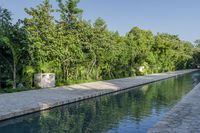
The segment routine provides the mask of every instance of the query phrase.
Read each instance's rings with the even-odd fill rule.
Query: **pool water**
[[[156,82],[116,93],[111,94],[70,104],[58,107],[48,110],[31,114],[16,118],[5,121],[0,122],[0,133],[141,133],[146,132],[150,128],[164,116],[167,111],[168,111],[185,95],[196,85],[200,82],[200,72],[193,72],[188,74],[183,75]]]

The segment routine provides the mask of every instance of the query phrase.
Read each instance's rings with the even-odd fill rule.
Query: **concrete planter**
[[[39,74],[35,74],[34,77],[34,82],[35,86],[41,87],[42,88],[55,87],[55,74],[53,73],[37,73]]]

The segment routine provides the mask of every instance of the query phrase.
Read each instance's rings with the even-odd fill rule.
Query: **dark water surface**
[[[106,96],[91,99],[59,107],[54,108],[50,110],[40,112],[9,120],[0,122],[0,133],[135,133],[146,132],[150,128],[163,117],[166,112],[170,109],[186,94],[200,81],[200,72],[195,72],[181,76],[180,76],[153,83],[132,89]]]

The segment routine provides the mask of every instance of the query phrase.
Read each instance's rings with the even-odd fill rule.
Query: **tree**
[[[63,76],[62,76],[61,80],[65,82],[68,81],[72,80],[77,80],[79,75],[79,67],[81,70],[82,66],[78,66],[82,63],[84,56],[82,51],[81,42],[81,32],[83,32],[85,28],[84,27],[84,26],[88,26],[82,21],[80,21],[79,17],[81,16],[82,10],[77,7],[79,0],[68,0],[70,1],[57,0],[58,4],[59,4],[59,8],[58,10],[60,14],[60,19],[57,23],[57,28],[59,32],[59,37],[60,37],[59,41],[63,50],[60,50],[62,54],[61,64]]]
[[[72,28],[73,24],[75,24],[82,13],[84,11],[82,10],[77,7],[77,3],[78,4],[80,0],[66,0],[68,1],[64,0],[66,1],[62,0],[57,0],[59,6],[59,10],[62,22],[65,22],[68,26],[69,24],[69,28]]]
[[[49,0],[45,0],[45,1],[34,9],[34,8],[29,9],[25,9],[26,13],[32,17],[30,18],[26,18],[24,22],[25,22],[25,29],[27,33],[29,44],[30,42],[29,48],[29,52],[31,56],[32,62],[32,64],[36,70],[36,72],[52,72],[54,71],[54,67],[57,67],[58,63],[57,61],[59,57],[58,45],[56,37],[57,37],[56,26],[54,22],[54,18],[50,15],[53,11],[52,6],[49,2]]]
[[[196,47],[200,47],[200,40],[197,40],[194,42]]]
[[[154,63],[154,59],[153,55],[152,57],[150,55],[154,53],[152,53],[152,49],[154,42],[154,37],[151,31],[147,31],[139,29],[138,27],[134,27],[127,35],[127,42],[131,49],[131,53],[132,57],[130,61],[130,65],[136,69],[138,69],[138,67],[146,65],[145,66],[148,71],[148,67],[153,63]],[[150,56],[151,58],[149,58]]]
[[[100,18],[97,18],[94,24],[94,28],[100,28],[104,30],[107,28],[106,22],[103,20],[105,19],[103,19],[99,17]]]
[[[193,56],[195,52],[195,49],[192,43],[185,41],[180,41],[180,43],[178,43],[175,50],[176,52],[176,60],[175,65],[176,63],[176,69],[179,69],[177,70],[181,69],[192,68],[193,66],[192,59],[193,61]]]
[[[180,40],[177,35],[172,35],[164,33],[158,33],[156,37],[155,38],[155,44],[153,48],[156,54],[158,55],[156,60],[158,61],[156,62],[160,62],[159,69],[160,72],[166,71],[170,71],[175,70],[175,64],[177,60],[176,52],[178,52],[174,49],[178,49],[177,46],[179,45],[180,41]]]
[[[21,22],[19,21],[15,24],[13,25],[11,21],[11,13],[6,9],[0,8],[0,48],[1,52],[0,55],[1,57],[8,66],[9,66],[10,70],[9,72],[12,73],[13,83],[13,88],[16,88],[17,80],[17,74],[22,65],[19,64],[22,59],[22,54],[24,53],[25,49],[26,41],[26,37],[24,33],[24,31],[22,27],[20,27]]]
[[[105,21],[100,17],[93,23],[90,22],[81,18],[82,16],[83,10],[77,7],[79,0],[57,0],[58,4],[58,9],[56,10],[60,15],[60,19],[57,20],[52,16],[55,11],[50,3],[50,0],[44,0],[44,2],[33,8],[25,9],[25,11],[30,17],[13,24],[11,17],[11,13],[6,9],[0,8],[0,81],[6,81],[6,83],[13,82],[13,88],[16,88],[16,84],[22,83],[27,87],[32,87],[34,73],[41,73],[51,72],[56,74],[57,85],[64,85],[67,83],[74,83],[92,80],[96,80],[120,78],[151,73],[163,72],[194,67],[198,67],[200,63],[199,58],[199,51],[200,40],[196,41],[196,46],[193,46],[190,42],[182,41],[178,36],[165,33],[159,33],[155,36],[151,31],[141,29],[137,27],[132,28],[124,37],[117,32],[113,32],[109,30]],[[144,68],[142,72],[140,68]]]

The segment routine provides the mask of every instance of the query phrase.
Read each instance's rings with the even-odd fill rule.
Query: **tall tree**
[[[136,67],[136,68],[140,66],[144,66],[148,67],[146,68],[147,70],[150,64],[154,61],[154,57],[149,55],[152,55],[151,51],[154,43],[154,37],[151,31],[146,31],[141,29],[137,27],[134,27],[127,35],[127,42],[131,48],[133,50],[131,51],[132,59],[130,61],[130,65]],[[152,58],[149,58],[150,57]]]
[[[15,24],[12,24],[11,13],[6,9],[4,9],[0,8],[0,51],[1,51],[0,56],[9,67],[5,69],[7,69],[6,71],[4,68],[4,71],[12,73],[13,81],[13,88],[16,88],[16,84],[22,79],[22,76],[20,74],[23,70],[25,58],[26,60],[28,56],[27,49],[26,50],[27,46],[26,35],[24,29],[20,20]]]
[[[81,15],[83,11],[83,10],[78,8],[77,5],[78,4],[80,0],[57,0],[57,1],[59,5],[59,10],[57,11],[59,11],[61,15],[61,19],[62,21],[67,23],[69,26],[70,27],[77,22],[79,16],[80,18],[81,16]]]
[[[32,17],[30,18],[26,18],[25,21],[25,27],[30,45],[29,46],[29,52],[31,56],[32,61],[32,65],[33,65],[37,72],[54,72],[53,68],[57,66],[59,62],[53,62],[57,60],[54,58],[59,58],[59,53],[58,48],[56,26],[54,20],[54,19],[51,14],[53,13],[52,5],[49,2],[49,0],[44,0],[44,2],[36,7],[36,8],[25,9],[26,13]]]

